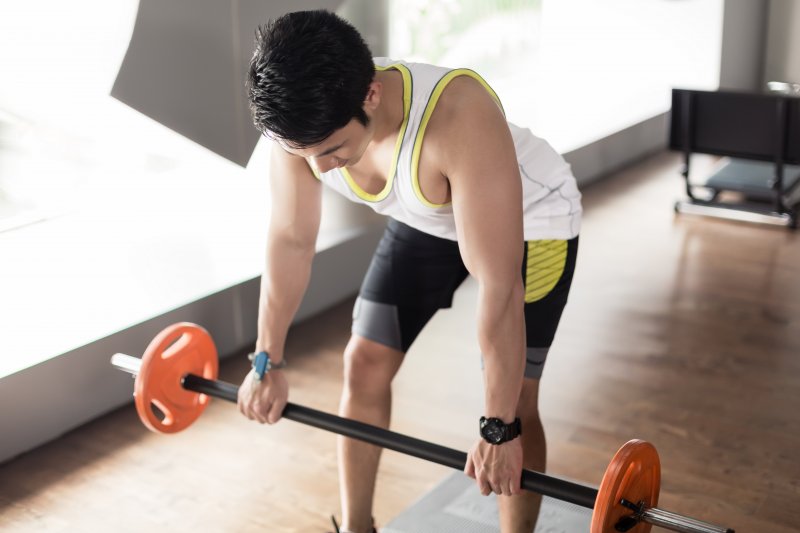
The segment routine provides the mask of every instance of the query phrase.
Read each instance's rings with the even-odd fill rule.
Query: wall
[[[720,88],[750,91],[759,91],[763,89],[764,56],[766,45],[766,27],[769,3],[767,0],[726,0],[724,6],[723,30],[720,69]]]
[[[768,25],[768,32],[764,78],[764,83],[771,81],[784,81],[800,83],[800,3],[796,0],[771,0],[769,8]]]
[[[378,57],[386,56],[388,49],[389,15],[388,0],[346,0],[336,12],[353,24],[360,32],[369,46],[373,56]]]
[[[112,96],[197,143],[242,166],[246,166],[260,136],[253,126],[247,101],[244,82],[253,47],[256,26],[293,10],[336,9],[342,0],[288,0],[265,2],[258,0],[237,0],[230,2],[211,0],[140,0],[135,25],[128,48],[111,92]]]

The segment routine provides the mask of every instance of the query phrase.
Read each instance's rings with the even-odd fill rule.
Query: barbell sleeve
[[[111,361],[112,366],[127,373],[131,374],[135,377],[139,373],[142,359],[125,354],[117,353],[112,356]]]
[[[637,516],[640,520],[650,524],[682,533],[734,533],[733,529],[704,522],[699,520],[656,508],[646,508]]]

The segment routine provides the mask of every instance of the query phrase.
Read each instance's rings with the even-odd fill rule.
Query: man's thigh
[[[525,243],[525,253],[522,271],[526,294],[524,310],[526,327],[526,357],[525,378],[541,379],[544,364],[555,335],[562,313],[567,301],[574,273],[578,247],[578,237],[568,240],[552,240],[530,241]]]
[[[353,333],[396,349],[406,352],[424,326],[438,309],[451,307],[454,291],[468,275],[456,242],[432,236],[394,220],[390,220],[374,255],[360,290],[353,314]]]

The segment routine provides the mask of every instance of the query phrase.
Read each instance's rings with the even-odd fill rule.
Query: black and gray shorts
[[[406,352],[424,326],[438,309],[451,307],[454,292],[468,275],[456,242],[430,235],[390,218],[363,282],[353,313],[353,333],[401,351]],[[525,370],[525,377],[539,379],[569,293],[575,267],[578,244],[578,237],[568,240],[537,240],[524,242],[525,252],[521,270],[525,286],[526,296],[524,310],[526,329],[527,362]]]

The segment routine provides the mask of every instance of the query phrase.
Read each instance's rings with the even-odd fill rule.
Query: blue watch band
[[[261,351],[261,352],[249,354],[249,358],[252,362],[252,366],[254,371],[254,378],[258,381],[263,380],[263,376],[272,369],[279,369],[286,366],[286,361],[284,360],[277,364],[273,364],[267,351]]]
[[[256,380],[261,381],[264,375],[269,369],[269,356],[267,352],[263,351],[255,355],[253,362],[253,367],[255,374]]]

